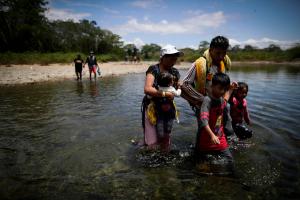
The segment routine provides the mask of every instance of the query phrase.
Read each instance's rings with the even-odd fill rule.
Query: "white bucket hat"
[[[184,55],[183,54],[183,52],[178,51],[175,46],[171,45],[168,45],[164,46],[161,50],[160,58],[161,57],[165,56],[163,55],[167,55],[178,54],[180,56]]]

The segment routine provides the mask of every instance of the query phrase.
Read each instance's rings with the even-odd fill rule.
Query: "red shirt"
[[[200,118],[200,123],[199,125],[200,131],[198,139],[198,150],[201,151],[216,151],[225,150],[228,146],[228,145],[224,132],[223,111],[226,106],[227,102],[222,98],[218,99],[214,99],[208,96],[206,96],[203,102],[201,107]],[[206,125],[210,125],[209,126],[212,131],[218,138],[220,142],[220,144],[214,144],[211,142],[211,138],[208,133],[203,130]]]

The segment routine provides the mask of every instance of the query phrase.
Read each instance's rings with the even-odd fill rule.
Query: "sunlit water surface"
[[[100,78],[96,83],[86,80],[79,82],[73,80],[17,86],[0,86],[0,177],[0,199],[284,199],[292,199],[299,196],[300,184],[299,164],[300,152],[300,135],[299,131],[300,107],[300,68],[284,66],[265,66],[263,67],[244,67],[233,70],[230,74],[232,80],[248,82],[250,89],[247,99],[253,124],[251,128],[254,132],[254,138],[241,142],[235,142],[231,147],[235,160],[235,176],[212,175],[202,173],[191,160],[191,148],[194,144],[196,132],[196,120],[187,102],[180,98],[175,99],[180,113],[180,123],[174,125],[172,136],[172,153],[167,156],[139,151],[130,140],[139,141],[142,137],[140,105],[143,97],[143,87],[145,74],[134,74],[117,77]],[[183,77],[187,71],[180,71]]]

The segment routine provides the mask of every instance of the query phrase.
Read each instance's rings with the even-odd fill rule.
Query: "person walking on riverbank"
[[[142,103],[142,123],[144,131],[144,142],[145,146],[150,149],[154,149],[158,148],[165,152],[169,152],[171,143],[170,136],[174,119],[172,118],[163,121],[167,123],[169,128],[165,133],[158,137],[157,130],[157,126],[163,118],[158,111],[156,113],[157,122],[154,126],[150,121],[147,115],[147,112],[149,104],[152,103],[156,104],[161,98],[166,98],[170,100],[174,100],[174,93],[168,92],[160,91],[158,87],[158,78],[161,73],[168,73],[173,76],[175,81],[173,82],[172,86],[177,89],[179,85],[178,81],[180,77],[179,71],[173,67],[175,64],[179,56],[181,56],[183,53],[179,51],[172,45],[167,45],[161,49],[161,55],[159,63],[155,65],[150,66],[146,72],[146,78],[145,82],[144,89],[145,96]]]
[[[87,58],[84,64],[84,67],[87,62],[89,69],[89,75],[91,81],[91,74],[94,73],[94,78],[96,81],[96,73],[98,66],[96,58],[96,56],[95,56],[93,51],[90,51],[90,55]]]
[[[79,53],[75,59],[74,58],[75,67],[75,71],[77,78],[77,80],[82,80],[82,73],[83,63],[84,61],[82,59],[80,54]]]

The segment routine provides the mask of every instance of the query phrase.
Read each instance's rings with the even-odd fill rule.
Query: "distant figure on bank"
[[[95,56],[93,51],[90,51],[90,55],[87,58],[84,64],[84,67],[87,62],[89,69],[89,75],[91,81],[91,74],[94,73],[94,77],[96,81],[96,73],[98,65],[97,63],[96,56]]]
[[[83,63],[84,61],[82,59],[80,54],[79,53],[75,59],[74,58],[75,67],[75,71],[77,78],[77,80],[82,80],[82,73]]]
[[[232,96],[229,101],[230,107],[230,113],[232,120],[232,126],[234,130],[235,133],[239,139],[244,139],[251,138],[253,134],[251,129],[250,131],[244,124],[243,125],[244,121],[249,125],[250,125],[250,121],[246,98],[248,91],[248,86],[246,83],[242,82],[238,82],[238,88],[234,91]]]

